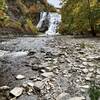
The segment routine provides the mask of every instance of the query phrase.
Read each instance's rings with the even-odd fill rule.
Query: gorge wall
[[[0,33],[6,34],[7,33],[36,33],[37,31],[36,26],[39,21],[40,17],[40,12],[45,11],[47,11],[49,7],[47,1],[48,0],[0,0]]]

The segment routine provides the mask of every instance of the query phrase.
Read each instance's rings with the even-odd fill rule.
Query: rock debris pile
[[[91,82],[95,81],[96,85],[100,85],[100,47],[99,45],[100,41],[85,39],[69,39],[58,37],[55,38],[57,39],[50,40],[46,42],[46,45],[50,46],[50,48],[55,48],[55,50],[47,51],[44,47],[40,48],[37,52],[33,50],[34,51],[31,50],[29,54],[25,57],[24,56],[23,60],[20,57],[19,60],[21,59],[21,63],[25,68],[29,68],[31,70],[30,73],[35,73],[30,76],[29,77],[26,73],[24,74],[20,72],[15,76],[16,82],[21,81],[21,84],[17,84],[15,87],[11,88],[8,86],[4,86],[0,87],[0,91],[5,94],[0,100],[48,100],[89,100],[88,97],[87,93],[90,86]],[[3,98],[5,98],[7,99],[3,99]]]

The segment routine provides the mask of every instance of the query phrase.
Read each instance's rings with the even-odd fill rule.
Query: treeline
[[[93,35],[93,36],[97,36],[95,35],[100,32],[100,0],[63,0],[63,6],[61,10],[62,18],[62,22],[60,26],[60,30],[59,28],[60,33],[67,34],[71,34],[69,33],[76,34],[89,34],[89,33]]]

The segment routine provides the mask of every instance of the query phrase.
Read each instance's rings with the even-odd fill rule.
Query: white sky
[[[48,4],[49,3],[55,6],[56,7],[61,7],[60,2],[62,1],[60,0],[48,0]]]

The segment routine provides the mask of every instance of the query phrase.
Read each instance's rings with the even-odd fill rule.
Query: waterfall
[[[49,13],[50,18],[49,22],[49,26],[48,31],[45,32],[46,35],[58,35],[59,33],[57,31],[58,26],[61,21],[61,15],[57,13]]]
[[[41,28],[44,20],[45,20],[47,16],[47,12],[41,12],[40,15],[40,20],[38,24],[37,23],[37,28]]]
[[[41,12],[40,16],[40,20],[38,24],[37,23],[37,28],[40,28],[38,29],[43,28],[43,24],[45,24],[42,22],[46,21],[47,22],[46,18],[47,19],[49,20],[49,24],[45,25],[49,28],[48,29],[45,33],[44,35],[58,35],[59,33],[57,31],[58,26],[61,21],[61,15],[60,14],[55,12],[56,13],[52,12],[48,12],[50,13],[45,12]]]

